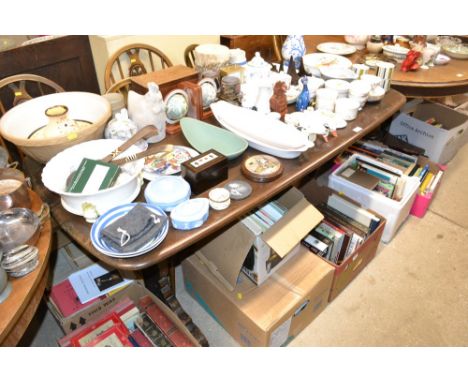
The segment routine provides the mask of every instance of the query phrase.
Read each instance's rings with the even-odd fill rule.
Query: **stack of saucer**
[[[240,91],[240,79],[235,76],[223,76],[221,83],[221,94],[220,98],[226,101],[232,103],[237,104],[239,103],[238,99]]]
[[[23,245],[4,253],[1,264],[1,267],[12,277],[18,278],[26,275],[33,271],[39,265],[38,248],[33,246]]]

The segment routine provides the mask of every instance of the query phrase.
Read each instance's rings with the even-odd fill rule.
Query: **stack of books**
[[[189,338],[177,328],[171,320],[153,300],[150,296],[142,296],[136,305],[129,297],[126,297],[101,317],[77,329],[58,341],[60,346],[83,347],[188,347],[193,346]]]
[[[249,215],[245,219],[248,221],[247,224],[251,223],[253,225],[258,227],[260,231],[264,233],[278,221],[282,218],[287,211],[287,209],[276,201],[272,201],[256,210],[255,212]]]
[[[381,221],[379,217],[367,210],[336,194],[331,194],[326,203],[316,206],[324,216],[324,220],[307,235],[301,242],[305,246],[312,252],[333,263],[339,265],[351,255],[367,238],[379,225]]]
[[[424,166],[417,165],[413,170],[410,176],[415,176],[419,178],[420,183],[419,194],[422,195],[432,195],[436,188],[444,172],[445,171],[439,170],[436,172],[430,171],[430,166],[427,164]]]

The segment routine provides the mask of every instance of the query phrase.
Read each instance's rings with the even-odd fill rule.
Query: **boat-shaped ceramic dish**
[[[248,142],[232,132],[193,118],[185,117],[180,122],[183,134],[192,147],[201,153],[211,149],[218,151],[229,159],[233,159],[241,155],[248,148]]]
[[[285,123],[267,116],[255,111],[230,104],[224,101],[219,101],[212,104],[211,108],[217,120],[227,129],[247,140],[250,146],[260,151],[276,156],[284,158],[296,158],[303,152],[309,149],[311,145],[306,136],[294,127]]]

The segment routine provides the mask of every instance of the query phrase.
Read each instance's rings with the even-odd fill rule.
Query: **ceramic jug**
[[[68,117],[68,107],[64,105],[57,105],[48,108],[44,111],[49,120],[47,125],[32,136],[31,138],[37,138],[42,139],[58,137],[67,136],[69,140],[73,140],[78,137],[79,127],[76,121]]]
[[[283,44],[281,52],[283,59],[283,67],[287,70],[288,65],[290,57],[293,56],[294,62],[297,70],[300,67],[301,59],[304,55],[306,51],[303,35],[288,35],[286,39]]]

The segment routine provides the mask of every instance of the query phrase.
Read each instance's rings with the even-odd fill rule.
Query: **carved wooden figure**
[[[287,112],[288,105],[287,103],[287,99],[286,95],[287,87],[286,83],[282,82],[283,81],[279,81],[275,83],[273,90],[273,95],[270,99],[270,107],[271,111],[280,113],[282,122],[284,119],[285,115]]]

